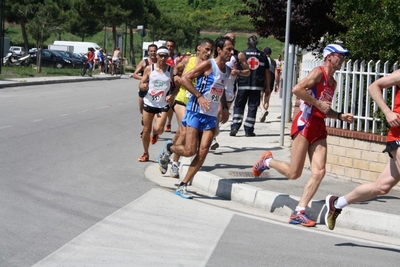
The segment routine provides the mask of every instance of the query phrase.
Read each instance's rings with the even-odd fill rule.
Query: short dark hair
[[[222,50],[225,46],[226,41],[228,41],[232,43],[232,44],[234,43],[232,39],[229,37],[225,36],[221,36],[216,39],[214,49],[214,57],[215,59],[218,55],[217,47],[218,48],[220,48]]]
[[[202,39],[198,42],[198,43],[196,47],[201,46],[202,46],[208,43],[212,45],[213,47],[214,45],[214,41],[212,39],[208,38],[204,38]]]
[[[258,43],[258,40],[256,36],[254,35],[253,35],[249,37],[247,41],[248,46],[251,47],[256,47]]]
[[[173,44],[176,45],[176,42],[172,39],[170,39],[166,41],[166,43],[169,42],[175,43]]]
[[[148,51],[151,47],[155,47],[157,51],[158,48],[156,44],[151,44],[149,45],[148,46]]]

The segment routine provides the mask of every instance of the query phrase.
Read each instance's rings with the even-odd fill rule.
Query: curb
[[[24,81],[24,78],[11,80],[0,80],[0,82],[6,82],[4,83],[0,83],[0,88],[13,87],[26,86],[35,85],[48,84],[65,83],[80,82],[84,82],[96,80],[110,80],[119,79],[122,77],[118,76],[110,76],[108,77],[85,77],[57,79],[54,80],[50,79],[48,80],[28,81],[27,80],[32,78],[26,78]]]
[[[192,186],[196,187],[210,194],[239,203],[256,208],[278,215],[289,217],[291,213],[295,208],[300,197],[272,191],[261,189],[257,187],[232,181],[232,180],[221,178],[213,174],[207,172],[199,171],[192,181]],[[400,238],[400,216],[396,215],[367,210],[365,210],[349,207],[345,207],[336,223],[336,227],[344,228],[395,238]],[[324,217],[326,213],[325,200],[312,200],[308,207],[311,217],[316,219],[317,223],[324,225],[325,221]],[[180,177],[184,177],[190,164],[190,158],[182,158],[180,170]]]

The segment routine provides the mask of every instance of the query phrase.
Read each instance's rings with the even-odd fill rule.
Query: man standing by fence
[[[370,95],[385,115],[386,120],[390,126],[390,129],[387,138],[386,149],[382,152],[387,152],[390,158],[384,169],[376,181],[359,185],[352,191],[344,196],[339,197],[328,195],[326,199],[327,212],[325,216],[325,225],[331,230],[335,228],[336,219],[341,212],[342,208],[354,203],[368,200],[380,195],[386,195],[400,180],[400,150],[398,149],[400,145],[400,70],[396,70],[390,75],[383,77],[372,83],[368,89]],[[382,91],[386,88],[391,88],[396,85],[396,92],[394,98],[394,105],[393,110],[389,108],[386,102],[383,98]]]
[[[331,103],[335,92],[336,82],[333,77],[334,73],[341,68],[346,55],[349,55],[349,51],[338,45],[334,44],[330,44],[323,49],[324,65],[315,68],[292,89],[293,93],[301,100],[300,111],[293,120],[291,134],[293,141],[291,151],[291,164],[274,159],[270,151],[264,152],[259,160],[254,165],[252,170],[254,177],[259,177],[263,171],[273,168],[286,177],[293,180],[297,179],[301,176],[307,154],[309,155],[311,167],[311,176],[305,186],[298,205],[290,216],[289,223],[294,224],[300,224],[307,227],[315,226],[316,222],[310,219],[305,210],[308,204],[316,192],[326,172],[327,148],[327,133],[325,123],[325,118],[333,118],[352,123],[354,119],[351,113],[344,114],[331,109]]]

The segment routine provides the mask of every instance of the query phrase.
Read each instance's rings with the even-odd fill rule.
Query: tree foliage
[[[385,60],[395,61],[399,60],[399,53],[400,33],[399,29],[400,21],[400,8],[398,0],[371,0],[367,1],[361,0],[336,0],[334,7],[336,15],[335,19],[341,24],[349,30],[345,34],[340,34],[340,39],[345,42],[346,46],[351,50],[352,58],[358,59],[379,60]]]
[[[332,14],[334,1],[330,0],[292,0],[291,11],[289,43],[297,45],[304,48],[313,48],[318,45],[322,36],[327,34],[335,36],[341,31],[346,29],[334,20],[334,15]],[[246,4],[247,8],[238,11],[237,14],[243,15],[247,15],[251,17],[251,22],[254,26],[258,35],[264,37],[273,36],[280,41],[285,42],[287,0],[241,0]]]

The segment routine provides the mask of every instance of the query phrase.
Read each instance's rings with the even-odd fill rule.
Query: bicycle
[[[84,62],[82,66],[81,72],[81,76],[85,76],[86,72],[88,71],[86,70],[90,68],[88,67],[90,67],[88,62]]]
[[[112,69],[111,74],[112,76],[116,75],[118,76],[122,76],[122,67],[121,60],[119,59],[115,61],[113,61],[112,65]]]

